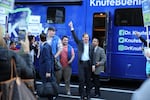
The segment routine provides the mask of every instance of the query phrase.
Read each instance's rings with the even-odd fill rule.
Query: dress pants
[[[80,61],[79,64],[79,92],[81,96],[82,99],[85,95],[88,96],[90,95],[90,84],[91,80],[90,82],[91,76],[91,70],[90,61]],[[86,91],[84,90],[84,86],[86,86]]]
[[[92,82],[95,88],[95,95],[99,95],[100,97],[100,92],[99,87],[100,89],[100,84],[99,75],[97,75],[93,73],[92,72],[92,77],[93,81]]]

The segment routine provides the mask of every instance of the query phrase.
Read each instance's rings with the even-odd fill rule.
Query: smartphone
[[[19,30],[18,33],[18,40],[20,40],[18,41],[23,40],[24,42],[26,34],[26,30]]]

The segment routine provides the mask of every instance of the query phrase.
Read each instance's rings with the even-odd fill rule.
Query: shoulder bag
[[[27,87],[23,81],[22,81],[20,77],[18,77],[17,70],[16,71],[16,66],[15,62],[13,58],[11,58],[11,77],[10,79],[6,81],[0,82],[2,95],[1,98],[1,100],[36,100],[36,98],[33,94]],[[15,74],[15,77],[12,76]]]
[[[54,68],[55,71],[58,71],[62,69],[62,66],[59,60],[57,59],[55,59],[55,63]]]

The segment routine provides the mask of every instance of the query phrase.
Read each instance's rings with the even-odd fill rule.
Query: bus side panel
[[[141,62],[145,62],[145,58],[143,56],[135,55],[130,55],[126,56],[125,54],[112,54],[112,58],[114,58],[116,59],[112,59],[111,66],[112,64],[111,71],[111,77],[116,78],[123,78],[138,79],[143,79],[147,78],[145,76],[145,63],[141,63]]]
[[[106,47],[106,55],[107,57],[105,75],[114,78],[125,78],[140,79],[144,79],[145,77],[145,60],[142,54],[141,49],[141,42],[136,42],[138,43],[132,42],[128,42],[128,39],[137,40],[138,39],[133,32],[138,31],[142,32],[143,30],[145,31],[143,27],[129,27],[123,26],[125,27],[115,26],[114,23],[114,16],[115,9],[120,8],[134,8],[138,6],[112,6],[114,7],[108,6],[91,6],[90,3],[93,0],[83,0],[83,4],[81,5],[65,5],[67,4],[61,5],[47,5],[37,4],[29,5],[25,4],[17,5],[17,7],[26,7],[30,8],[32,12],[31,15],[36,15],[41,17],[42,30],[46,33],[46,29],[50,26],[54,26],[57,30],[56,34],[61,37],[64,35],[68,35],[70,39],[70,44],[74,47],[76,55],[75,59],[72,65],[73,70],[73,74],[77,74],[78,70],[78,67],[77,62],[78,64],[77,52],[78,52],[76,43],[74,41],[69,28],[68,25],[69,21],[73,20],[75,30],[79,39],[82,39],[82,35],[85,31],[86,32],[88,33],[90,37],[90,41],[92,40],[93,28],[93,15],[98,12],[102,12],[109,13],[110,20],[109,21],[108,28],[106,36],[107,43]],[[66,11],[65,12],[65,23],[61,24],[51,24],[47,23],[46,19],[47,15],[47,8],[50,7],[64,7]],[[121,34],[127,31],[131,34]],[[127,39],[127,41],[121,41],[124,40]],[[37,7],[39,8],[41,9],[37,9]]]
[[[114,44],[116,45],[113,45],[112,52],[111,70],[111,76],[114,77],[118,77],[136,79],[144,79],[146,78],[145,69],[145,64],[146,62],[144,56],[142,52],[142,43],[135,35],[135,31],[142,32],[144,33],[145,29],[144,27],[129,27],[125,26],[119,27],[121,26],[116,27],[115,25],[114,30],[114,32],[112,37],[113,39],[112,44]],[[118,65],[119,67],[119,68],[117,67]]]

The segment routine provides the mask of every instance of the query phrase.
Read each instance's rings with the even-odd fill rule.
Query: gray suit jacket
[[[104,66],[106,60],[106,56],[103,48],[99,47],[98,46],[96,50],[93,54],[93,59],[94,57],[93,62],[94,66],[96,63],[96,62],[100,62],[100,66],[96,66],[96,68],[94,74],[99,75],[102,70],[103,70],[103,66]]]

